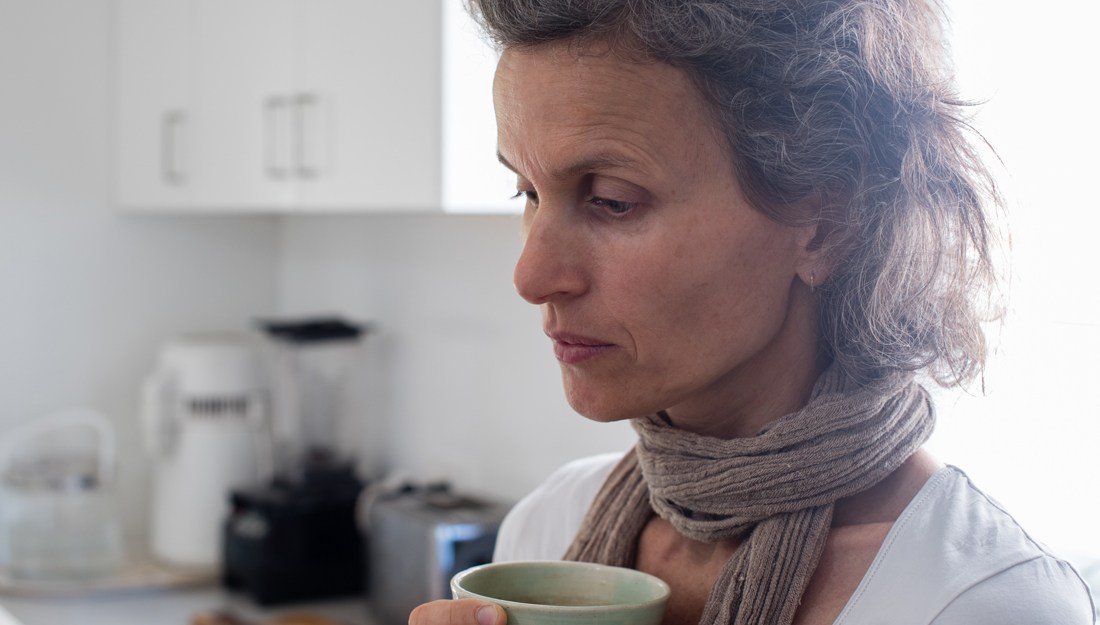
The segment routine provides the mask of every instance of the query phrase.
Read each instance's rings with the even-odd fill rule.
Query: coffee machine
[[[150,545],[153,555],[165,563],[206,568],[216,568],[220,555],[220,528],[228,510],[228,499],[231,489],[259,484],[271,474],[270,404],[268,384],[256,341],[246,334],[192,334],[171,339],[161,350],[156,367],[144,382],[142,415],[146,447],[155,460],[150,533]]]

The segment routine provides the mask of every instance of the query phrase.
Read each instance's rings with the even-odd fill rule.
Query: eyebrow
[[[554,172],[553,177],[560,180],[574,177],[581,173],[611,169],[637,168],[641,167],[638,162],[618,154],[606,152],[588,157],[571,165],[559,172]],[[499,162],[517,175],[521,175],[513,165],[498,151],[497,158]]]

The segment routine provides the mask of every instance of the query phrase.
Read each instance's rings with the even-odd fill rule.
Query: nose
[[[580,233],[570,228],[567,218],[544,206],[536,211],[528,221],[523,249],[515,267],[514,284],[518,293],[527,301],[535,305],[568,299],[582,294],[588,289],[588,281],[583,263],[583,245]]]

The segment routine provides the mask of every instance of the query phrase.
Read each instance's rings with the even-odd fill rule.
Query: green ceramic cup
[[[651,575],[630,569],[587,563],[552,561],[518,561],[483,565],[460,572],[450,582],[455,599],[473,598],[500,605],[508,615],[508,625],[660,625],[670,591],[665,582]]]

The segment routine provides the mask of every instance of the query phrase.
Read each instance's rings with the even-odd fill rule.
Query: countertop
[[[189,625],[191,617],[197,613],[215,610],[229,610],[244,618],[255,619],[279,615],[310,612],[341,620],[350,625],[380,625],[370,614],[365,600],[352,597],[343,600],[293,605],[269,609],[259,608],[246,597],[214,586],[192,589],[132,591],[66,599],[48,599],[0,596],[0,625]]]

